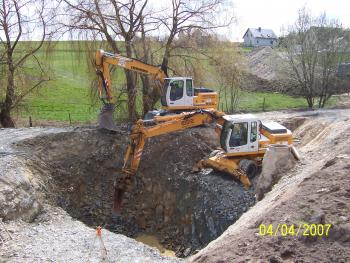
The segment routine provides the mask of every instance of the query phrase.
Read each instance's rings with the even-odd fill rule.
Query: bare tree
[[[0,102],[0,123],[5,127],[14,127],[15,123],[11,117],[11,112],[26,96],[39,87],[45,82],[49,80],[46,68],[45,68],[37,55],[39,51],[43,46],[44,42],[49,37],[48,26],[53,17],[45,0],[2,0],[0,8],[0,59],[3,75],[0,85],[0,89],[4,88],[4,97]],[[34,35],[40,40],[38,41],[30,41]]]
[[[210,61],[213,66],[215,70],[215,74],[213,74],[213,78],[214,78],[219,87],[218,91],[221,103],[221,107],[223,111],[230,112],[235,112],[237,108],[239,100],[240,94],[240,85],[243,71],[246,69],[245,59],[239,50],[240,50],[238,46],[232,43],[227,41],[222,41],[214,40],[211,42],[211,46],[215,51]]]
[[[232,22],[232,18],[219,20],[217,15],[226,0],[196,0],[192,1],[176,0],[168,0],[171,4],[171,8],[164,8],[152,9],[147,0],[130,0],[126,1],[106,0],[63,0],[67,6],[66,12],[70,18],[70,22],[67,26],[73,31],[78,32],[87,40],[95,39],[106,40],[112,50],[116,53],[125,53],[126,57],[131,57],[135,56],[139,59],[147,63],[156,64],[159,62],[163,71],[167,73],[171,57],[177,57],[182,55],[181,50],[189,50],[194,51],[198,49],[192,46],[188,43],[182,44],[177,40],[178,35],[182,32],[188,31],[192,29],[209,30],[213,30],[219,27],[226,26]],[[160,89],[146,76],[141,76],[143,99],[143,109],[144,113],[153,108],[160,96]],[[136,81],[137,77],[135,73],[126,70],[127,88],[128,94],[129,120],[135,120],[136,116],[136,98],[137,88]],[[154,39],[154,30],[158,30],[163,39],[161,42],[151,43],[149,39]],[[124,48],[119,47],[117,40],[122,40],[124,44]]]
[[[213,30],[221,27],[225,27],[231,24],[233,20],[233,17],[229,17],[223,21],[218,20],[220,8],[226,1],[224,0],[205,0],[199,1],[171,0],[171,12],[160,16],[159,18],[163,25],[168,31],[168,36],[166,39],[164,47],[164,53],[161,66],[166,73],[173,50],[186,48],[187,46],[180,46],[174,45],[176,36],[182,33],[193,29],[208,30]],[[191,48],[191,45],[187,47]]]
[[[156,26],[162,33],[162,40],[159,42],[161,49],[156,44],[152,51],[152,45],[148,51],[152,54],[159,53],[161,69],[167,74],[169,70],[176,74],[181,73],[187,75],[197,76],[204,75],[199,63],[203,58],[208,59],[205,48],[203,49],[204,44],[202,40],[201,46],[197,41],[198,39],[197,33],[209,36],[209,32],[222,27],[226,27],[233,22],[233,17],[231,13],[226,17],[224,9],[228,7],[228,1],[224,0],[196,0],[192,1],[178,0],[169,0],[165,3],[169,3],[170,7],[160,11],[151,16],[153,22],[150,26]],[[160,90],[156,85],[145,87],[142,89],[149,94],[148,100],[149,105],[143,109],[151,109],[159,99],[160,95]],[[159,21],[155,24],[154,21]]]
[[[336,72],[339,65],[346,57],[346,53],[349,52],[349,38],[339,22],[327,19],[325,13],[317,18],[313,18],[308,10],[304,8],[299,11],[299,16],[297,21],[294,26],[290,28],[288,35],[284,38],[282,46],[286,47],[290,66],[292,70],[291,78],[296,84],[302,96],[304,96],[311,109],[314,105],[317,98],[319,107],[324,107],[329,98],[337,91],[337,83]]]
[[[142,36],[136,38],[133,42],[133,47],[134,53],[136,58],[148,64],[155,64],[152,54],[152,44],[157,43],[151,37],[146,34],[153,31],[151,27],[147,33],[145,26],[144,19],[142,17],[141,24],[141,30],[140,35]],[[142,75],[141,73],[140,77],[142,82],[142,93],[143,115],[145,115],[148,111],[153,110],[156,102],[155,98],[156,98],[158,94],[159,87],[157,87],[158,83],[156,83],[147,75]],[[157,27],[152,28],[154,29]]]
[[[116,53],[124,53],[128,57],[132,57],[133,53],[132,42],[138,32],[140,32],[142,18],[146,15],[145,10],[148,0],[132,0],[128,1],[106,0],[62,0],[67,4],[66,12],[70,18],[69,24],[65,24],[69,29],[80,34],[87,40],[106,40],[110,48]],[[136,74],[126,69],[125,74],[127,83],[128,103],[128,116],[129,120],[133,121],[137,119],[136,106],[136,96],[137,92],[135,83],[136,81]],[[117,40],[122,40],[124,44],[123,48],[119,46]]]

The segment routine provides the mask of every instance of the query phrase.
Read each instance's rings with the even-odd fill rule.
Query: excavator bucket
[[[114,131],[118,130],[117,129],[116,125],[114,122],[113,117],[113,113],[115,109],[115,105],[113,104],[104,104],[99,115],[99,128]]]
[[[124,195],[125,192],[129,189],[132,184],[133,180],[131,175],[127,172],[123,172],[125,173],[121,176],[116,178],[116,180],[114,182],[114,194],[113,199],[114,199],[112,211],[115,214],[119,214],[122,208],[122,203]]]

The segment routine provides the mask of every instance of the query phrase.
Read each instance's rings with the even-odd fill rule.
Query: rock
[[[340,216],[339,219],[344,223],[349,221],[349,218],[345,216]]]
[[[273,255],[269,257],[269,262],[272,263],[282,263],[283,262],[282,258],[281,258],[278,256]]]
[[[35,177],[32,172],[20,165],[23,161],[16,157],[13,157],[14,160],[9,161],[8,157],[2,157],[0,160],[0,165],[1,169],[0,174],[0,218],[6,220],[10,220],[19,218],[31,223],[41,211],[41,205],[38,199],[38,194],[36,191],[36,180],[31,178]]]
[[[286,248],[282,250],[281,253],[281,257],[284,259],[291,257],[294,253],[293,249],[289,248]]]
[[[309,223],[314,224],[325,224],[325,214],[322,212],[315,213],[317,212],[314,213],[310,216]]]
[[[184,258],[185,257],[188,257],[189,256],[191,252],[191,248],[186,248],[183,253]]]
[[[262,199],[266,193],[272,189],[273,185],[278,182],[285,172],[293,168],[296,162],[288,146],[284,145],[271,145],[267,150],[264,156],[262,164],[262,172],[258,179],[256,187],[256,197],[258,201]]]

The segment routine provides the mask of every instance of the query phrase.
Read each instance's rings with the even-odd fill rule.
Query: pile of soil
[[[293,96],[299,96],[303,95],[297,90],[300,90],[290,78],[292,70],[289,64],[286,52],[283,52],[277,49],[273,49],[270,47],[259,47],[254,49],[249,53],[246,56],[248,64],[248,71],[243,73],[242,79],[241,88],[245,90],[252,91],[277,92],[287,94]],[[338,76],[331,84],[337,85],[331,87],[334,91],[335,94],[340,94],[349,92],[350,88],[350,80],[348,76]]]
[[[270,47],[258,47],[253,50],[249,53],[247,55],[248,66],[249,70],[243,74],[242,79],[241,88],[245,90],[251,91],[270,92],[277,92],[287,94],[293,96],[297,96],[299,95],[295,86],[288,78],[290,70],[287,59],[285,54],[277,50]]]
[[[247,56],[250,72],[254,75],[261,79],[269,80],[269,81],[273,80],[280,79],[282,73],[281,71],[284,66],[284,68],[288,67],[286,58],[282,56],[283,54],[275,50],[270,47],[259,47],[261,48],[256,48],[251,52]]]

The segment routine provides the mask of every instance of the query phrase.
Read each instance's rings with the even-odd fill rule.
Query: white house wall
[[[249,31],[245,34],[244,39],[244,46],[251,46],[255,47],[262,46],[271,46],[271,47],[276,45],[277,41],[276,39],[266,38],[254,38],[250,31]],[[272,44],[271,42],[272,40]]]

